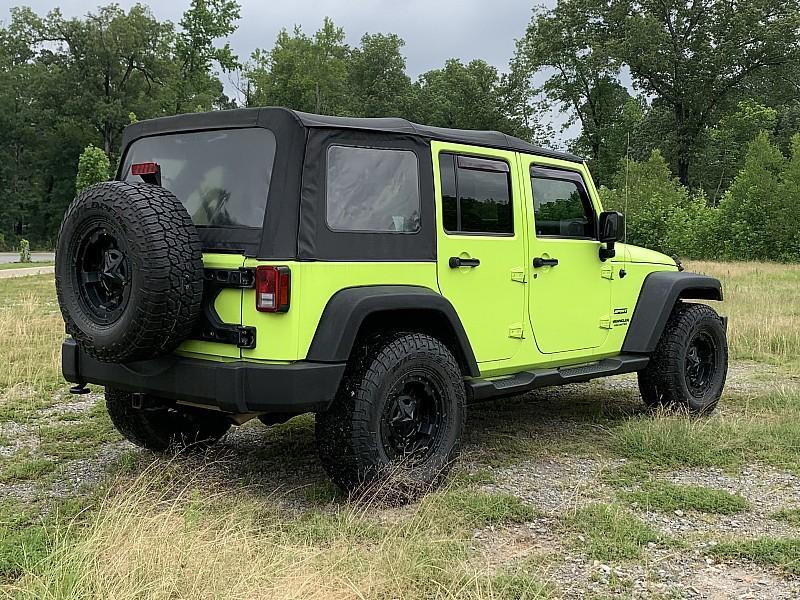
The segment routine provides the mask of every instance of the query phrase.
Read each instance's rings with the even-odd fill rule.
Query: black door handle
[[[535,257],[533,260],[533,268],[540,268],[546,266],[557,266],[559,263],[558,259],[552,258],[547,259],[540,257]]]
[[[449,257],[449,268],[469,267],[473,268],[480,265],[480,260],[476,258],[471,258]]]

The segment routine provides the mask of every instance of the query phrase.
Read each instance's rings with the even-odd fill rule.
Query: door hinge
[[[508,336],[511,338],[520,339],[524,337],[523,331],[523,327],[522,323],[514,323],[509,326]]]
[[[601,276],[604,278],[609,279],[613,279],[613,266],[608,264],[606,264],[601,267]]]
[[[611,329],[611,321],[609,317],[605,316],[600,318],[600,328],[607,329]]]
[[[516,268],[512,268],[511,273],[511,280],[516,282],[525,283],[526,280],[525,275],[525,270],[520,267]]]

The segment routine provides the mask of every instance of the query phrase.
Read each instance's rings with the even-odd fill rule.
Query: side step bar
[[[649,357],[645,355],[622,354],[615,357],[603,359],[599,361],[579,366],[552,368],[545,368],[522,372],[510,377],[490,380],[473,379],[466,381],[467,391],[467,402],[473,402],[520,394],[538,388],[586,381],[599,377],[628,373],[643,369],[649,361]]]

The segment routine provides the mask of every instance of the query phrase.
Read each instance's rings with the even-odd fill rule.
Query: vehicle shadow
[[[613,425],[645,411],[633,385],[609,385],[603,382],[544,389],[518,396],[470,405],[463,446],[464,457],[455,471],[467,472],[489,465],[509,464],[535,459],[544,454],[569,451],[577,446],[590,447],[592,443],[602,444]],[[268,427],[255,420],[232,430],[220,443],[204,453],[181,453],[174,458],[175,472],[200,474],[194,480],[202,487],[241,491],[262,498],[267,497],[289,508],[303,509],[339,499],[320,465],[314,435],[314,416],[306,413],[283,424]]]

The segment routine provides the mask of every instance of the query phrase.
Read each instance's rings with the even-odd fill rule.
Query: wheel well
[[[451,324],[444,314],[436,310],[416,309],[400,309],[402,310],[380,311],[371,313],[365,317],[360,326],[354,344],[353,349],[357,348],[364,340],[377,333],[402,331],[427,334],[438,339],[446,345],[456,359],[463,374],[470,375],[470,364]]]

